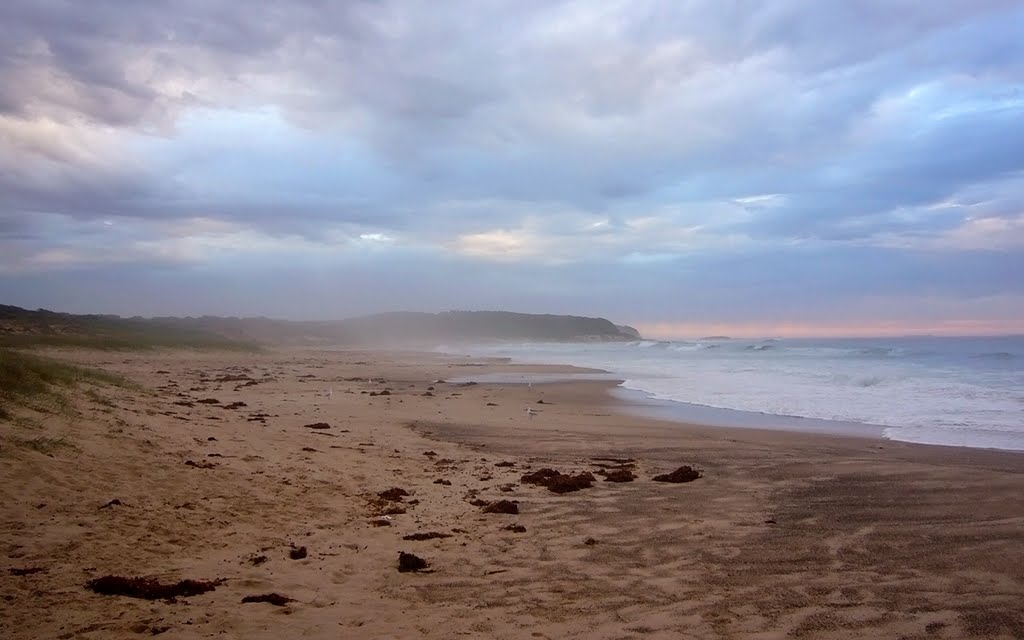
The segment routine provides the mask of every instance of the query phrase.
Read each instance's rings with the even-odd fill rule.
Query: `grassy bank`
[[[130,386],[129,382],[121,376],[96,369],[78,366],[54,359],[0,347],[0,419],[10,419],[15,406],[28,406],[40,410],[63,405],[64,399],[62,389],[76,386],[83,383],[121,387]]]
[[[243,352],[256,352],[261,350],[260,346],[251,342],[242,342],[214,336],[187,334],[171,331],[165,332],[148,331],[136,333],[100,334],[0,334],[0,347],[19,348],[45,347],[52,348],[78,348],[117,351],[138,351],[162,348],[178,348]]]
[[[161,320],[95,315],[79,315],[40,310],[35,311],[0,304],[0,347],[25,348],[45,347],[58,348],[79,348],[126,351],[165,348],[185,348],[250,352],[259,350],[259,345],[240,336],[230,336],[205,326],[179,326],[167,319]]]

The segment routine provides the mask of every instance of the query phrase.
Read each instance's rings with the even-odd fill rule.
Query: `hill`
[[[607,319],[566,315],[530,314],[499,311],[451,311],[436,314],[401,312],[380,314],[345,320],[339,323],[339,327],[349,339],[361,342],[374,342],[399,338],[414,341],[444,340],[449,341],[512,340],[547,341],[622,341],[635,339],[628,328],[620,328]]]
[[[519,340],[534,341],[621,341],[638,339],[639,335],[632,327],[618,326],[603,318],[494,311],[454,311],[439,313],[393,312],[333,321],[320,322],[210,316],[192,317],[124,318],[112,315],[77,315],[40,309],[35,311],[0,304],[0,345],[13,346],[45,345],[117,349],[132,349],[181,346],[196,348],[231,349],[252,349],[261,344],[321,345],[418,344],[428,343]]]

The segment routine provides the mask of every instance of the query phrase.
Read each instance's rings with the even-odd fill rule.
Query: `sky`
[[[3,0],[0,17],[0,303],[70,312],[133,315],[258,315],[291,319],[330,319],[388,310],[490,309],[603,316],[659,337],[701,334],[770,335],[986,334],[1024,332],[1024,14],[1024,0],[896,0],[452,1]]]

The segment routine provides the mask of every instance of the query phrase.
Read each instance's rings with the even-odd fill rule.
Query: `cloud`
[[[924,290],[945,297],[1020,294],[1004,274],[1020,271],[1024,162],[1024,6],[1009,0],[955,0],[934,6],[908,1],[725,3],[488,1],[453,7],[430,2],[277,0],[242,7],[226,0],[53,2],[10,1],[0,9],[0,264],[15,295],[47,274],[132,267],[142,274],[183,268],[178,286],[214,286],[218,278],[187,279],[192,269],[228,269],[283,257],[329,271],[341,256],[371,273],[392,273],[391,264],[445,274],[468,292],[473,277],[486,277],[525,302],[600,311],[601,286],[648,318],[683,312],[661,293],[670,289],[726,316],[738,312],[729,295],[770,307],[771,294],[795,308],[810,297],[845,306],[876,291],[895,297]],[[410,300],[440,304],[451,297],[426,283]],[[478,300],[493,300],[481,285]]]

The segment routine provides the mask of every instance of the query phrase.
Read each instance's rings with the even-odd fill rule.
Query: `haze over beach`
[[[446,638],[553,639],[785,638],[1024,639],[1024,3],[1019,0],[690,2],[199,0],[3,0],[0,20],[0,638]]]

